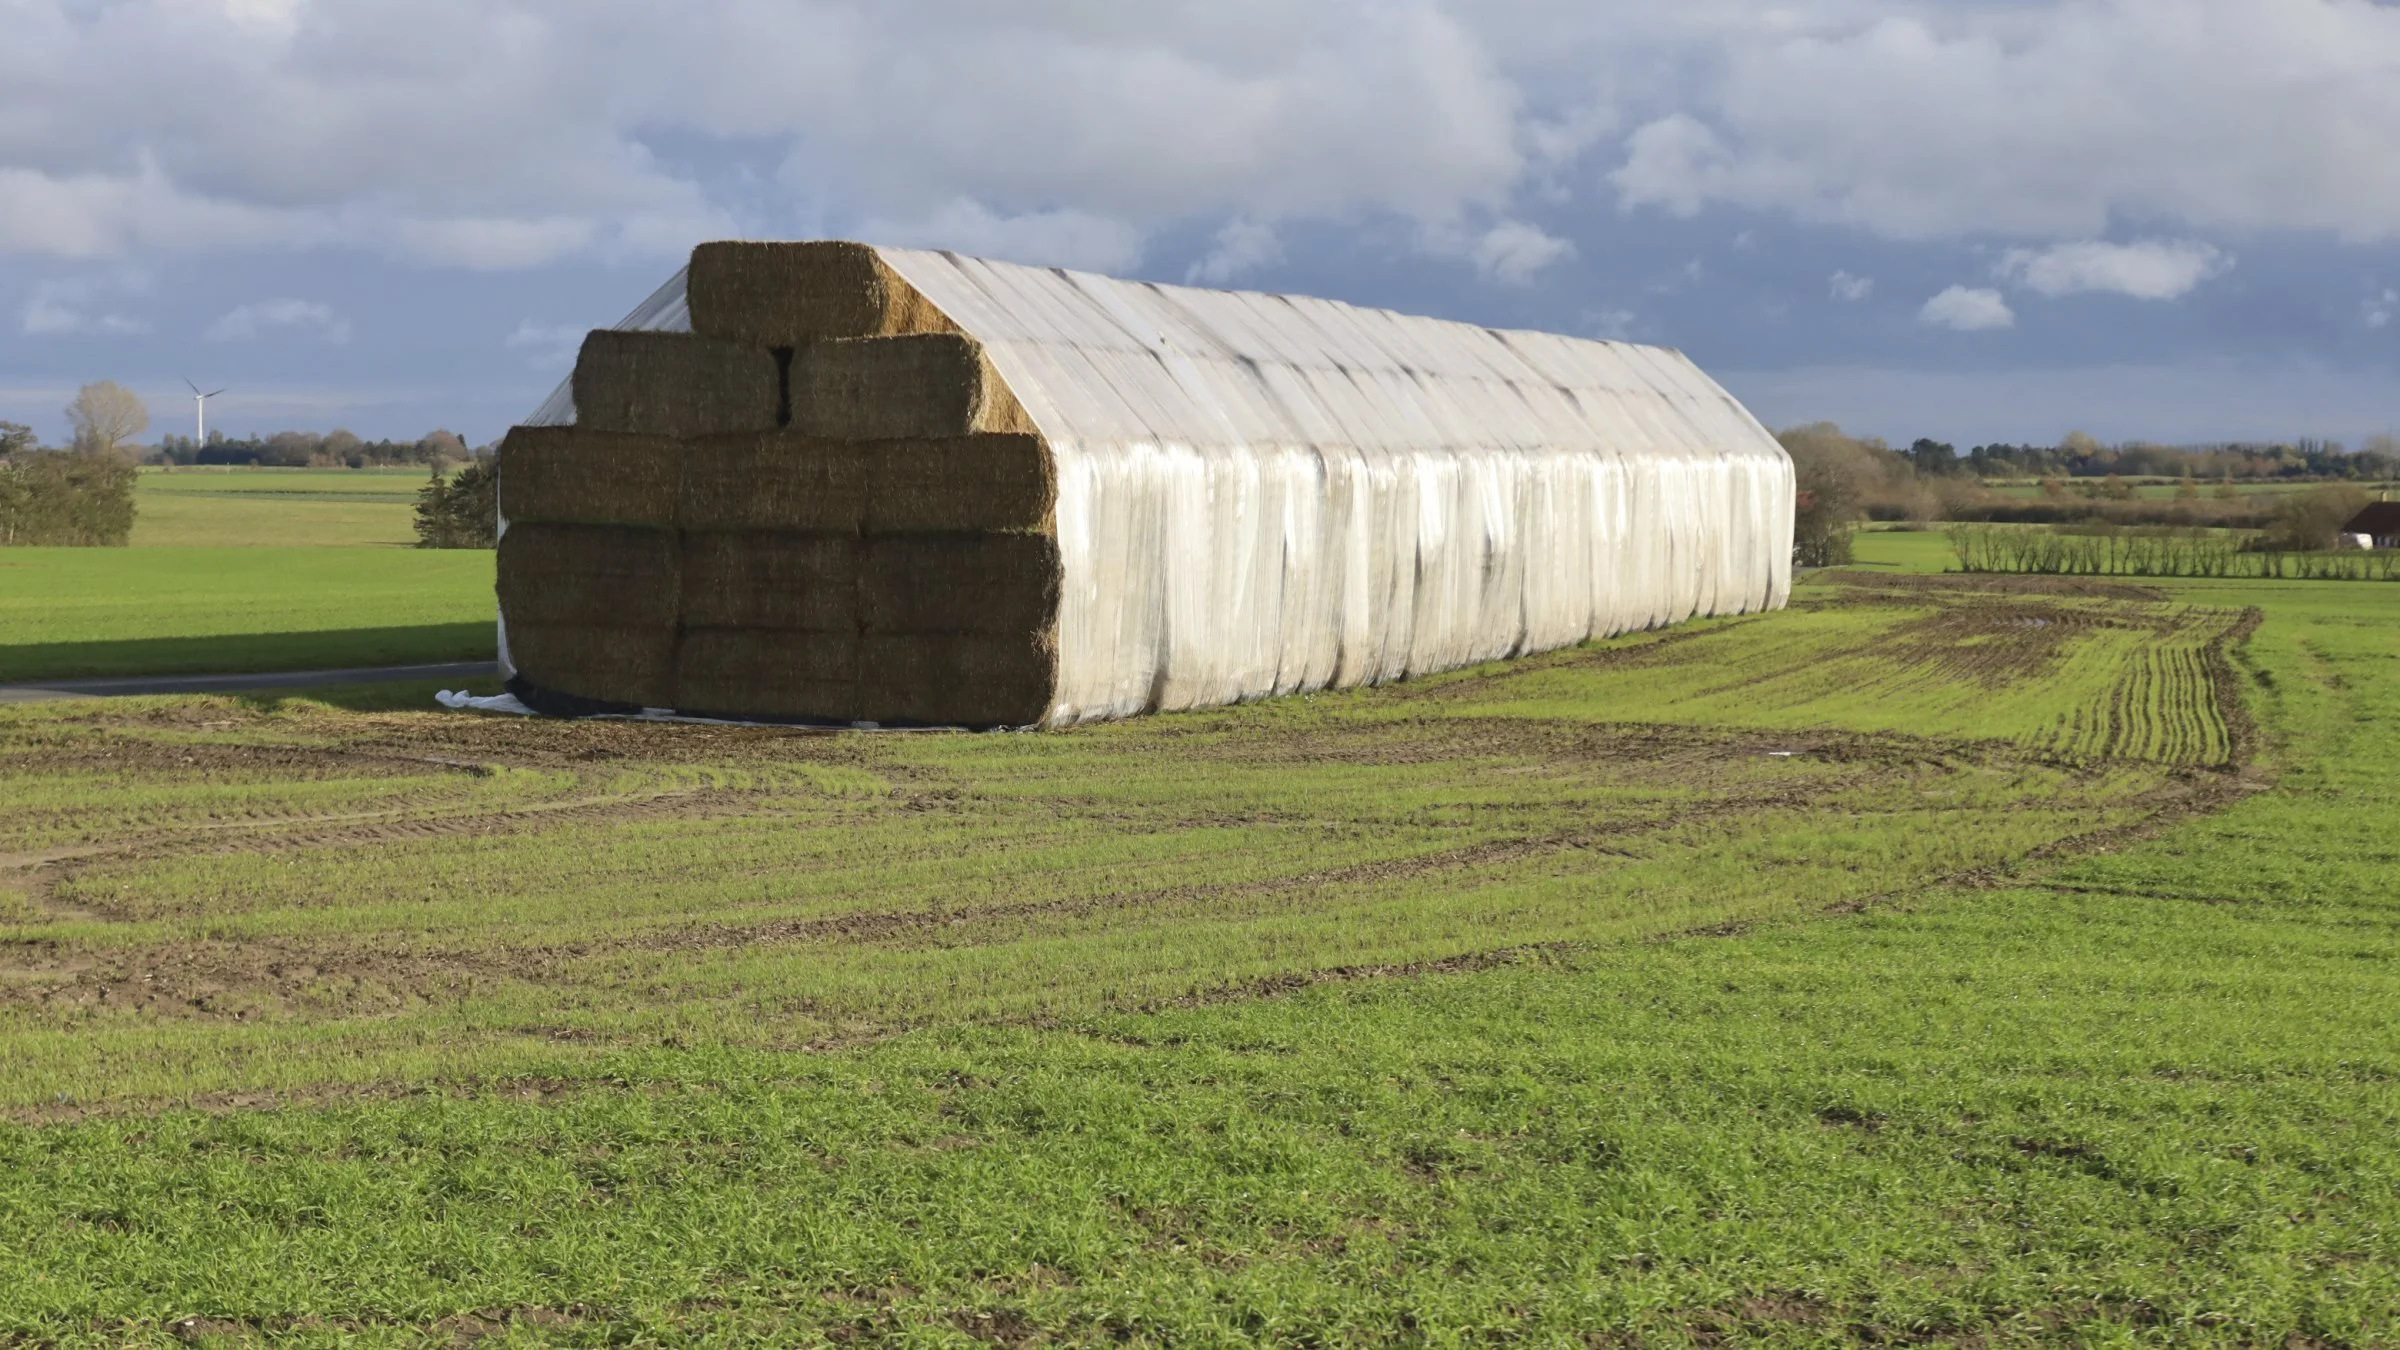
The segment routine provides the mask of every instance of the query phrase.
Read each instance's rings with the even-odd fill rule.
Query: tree
[[[433,466],[430,481],[419,491],[415,522],[419,548],[496,548],[498,507],[496,459],[485,457],[473,460],[455,475],[446,475],[441,465]]]
[[[127,543],[135,514],[133,492],[137,471],[131,460],[122,454],[88,451],[30,453],[0,464],[0,545],[77,546],[122,546]]]
[[[1832,566],[1852,561],[1851,530],[1863,512],[1862,499],[1879,474],[1874,449],[1845,435],[1836,424],[1818,423],[1784,430],[1776,434],[1794,464],[1797,491],[1793,563],[1805,567]]]
[[[438,429],[429,433],[418,442],[421,462],[426,462],[438,470],[468,458],[468,448],[462,436],[444,429]]]
[[[38,438],[29,426],[0,420],[0,460],[36,448]]]
[[[2284,494],[2275,501],[2272,521],[2260,539],[2260,545],[2270,550],[2319,551],[2334,548],[2341,526],[2373,500],[2366,491],[2353,485],[2340,484]]]
[[[1921,437],[1902,453],[1918,474],[1928,476],[1945,476],[1961,473],[1965,467],[1953,445]]]
[[[85,451],[114,452],[131,442],[149,427],[149,416],[145,403],[136,393],[113,381],[105,380],[83,386],[65,411],[73,429],[73,447]]]

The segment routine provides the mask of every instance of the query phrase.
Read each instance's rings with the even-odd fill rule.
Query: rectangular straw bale
[[[854,534],[775,531],[707,531],[684,535],[682,621],[694,627],[854,632],[858,626],[859,539]]]
[[[1041,436],[1029,434],[982,434],[938,439],[877,442],[865,447],[866,491],[863,529],[870,533],[928,530],[976,531],[1053,530],[1057,490],[1053,458]]]
[[[692,627],[683,632],[676,672],[676,706],[683,711],[731,716],[808,718],[842,722],[855,720],[858,638],[853,634]]]
[[[551,523],[667,527],[673,523],[679,457],[674,443],[659,437],[597,431],[578,426],[516,427],[507,432],[498,457],[500,513],[511,523]]]
[[[500,541],[497,562],[499,606],[510,622],[674,628],[680,601],[680,550],[674,532],[615,526],[513,524]]]
[[[689,333],[598,330],[586,336],[571,378],[577,425],[595,430],[673,437],[686,437],[774,429],[782,415],[783,375],[774,352]]]
[[[819,341],[796,350],[791,370],[790,425],[796,430],[835,438],[869,440],[945,437],[984,432],[1033,431],[1032,421],[988,361],[981,343],[961,333],[935,333]]]
[[[693,251],[687,282],[687,299],[694,332],[765,349],[793,347],[828,338],[955,331],[955,325],[865,244],[833,241],[786,243],[724,241],[701,244]]]
[[[1057,542],[1048,536],[1025,534],[920,534],[866,537],[857,588],[863,630],[869,633],[1045,635],[1056,626],[1061,584],[1061,565]]]
[[[857,448],[783,431],[761,435],[714,437],[685,442],[677,518],[685,530],[759,530],[856,531],[863,516],[864,491],[863,460]]]
[[[582,698],[641,707],[674,707],[677,635],[674,627],[546,623],[520,620],[511,613],[507,628],[509,655],[518,675],[542,688]]]
[[[1047,718],[1056,682],[1056,652],[1048,637],[1021,636],[871,634],[861,636],[857,706],[859,719],[892,724],[981,727],[1034,725]]]

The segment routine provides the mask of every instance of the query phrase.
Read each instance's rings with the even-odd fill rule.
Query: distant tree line
[[[163,436],[148,457],[154,462],[183,466],[351,467],[424,466],[439,468],[463,463],[474,455],[462,436],[447,430],[436,430],[415,440],[366,440],[344,429],[329,432],[283,431],[262,437],[256,434],[237,439],[212,431],[205,443],[176,433]]]
[[[173,432],[162,435],[154,446],[143,448],[136,440],[150,425],[149,411],[140,396],[111,380],[85,385],[66,410],[71,434],[67,448],[79,451],[119,451],[138,456],[142,462],[174,466],[367,467],[408,466],[450,467],[491,452],[494,447],[471,448],[458,433],[439,428],[413,440],[367,440],[345,429],[320,432],[293,430],[234,438],[217,429],[203,441]],[[0,456],[40,449],[32,430],[16,423],[0,423],[9,438],[0,440]]]
[[[213,432],[205,442],[170,433],[147,450],[135,441],[149,427],[149,412],[140,396],[110,380],[84,386],[65,410],[72,434],[67,448],[43,449],[31,427],[0,421],[0,545],[123,545],[128,543],[136,510],[134,496],[139,464],[291,467],[425,465],[430,481],[420,494],[416,525],[422,547],[492,548],[496,526],[496,472],[488,450],[472,450],[458,434],[440,429],[412,441],[367,441],[343,429],[327,433],[289,431],[237,439]]]
[[[2400,478],[2400,446],[2381,436],[2354,454],[2333,443],[2306,441],[2280,446],[2178,448],[2143,445],[2108,447],[2077,433],[2054,447],[1978,447],[1963,457],[1943,443],[1923,439],[1900,451],[1880,439],[1849,436],[1832,423],[1814,423],[1777,432],[1795,467],[1798,491],[1794,554],[1801,566],[1836,565],[1850,560],[1850,532],[1861,520],[2052,524],[2091,530],[2232,530],[2252,532],[2235,547],[2281,555],[2333,549],[2338,527],[2372,499],[2359,484]],[[1985,486],[1984,477],[2019,477],[2038,474],[2039,495],[2007,494]],[[2135,477],[2173,482],[2171,493],[2145,498],[2136,491]],[[2200,551],[2178,544],[2178,566],[2204,566]],[[2080,558],[2100,545],[2056,546],[2057,559]],[[2236,482],[2289,485],[2245,493]]]
[[[2168,446],[2136,441],[2111,447],[2084,433],[2075,431],[2053,446],[1995,444],[1975,446],[1962,454],[1951,444],[1921,438],[1899,453],[1919,475],[1982,478],[2081,478],[2138,477],[2207,480],[2381,480],[2400,477],[2400,440],[2389,434],[2372,437],[2354,453],[2338,442],[2304,438],[2286,443],[2225,443],[2194,446]]]

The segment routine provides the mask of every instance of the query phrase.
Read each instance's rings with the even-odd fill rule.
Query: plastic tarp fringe
[[[1394,680],[1684,620],[1780,607],[1789,594],[1795,482],[1788,456],[1754,417],[1679,351],[1481,327],[1313,299],[1141,283],[924,251],[879,249],[885,262],[984,349],[1054,456],[1062,585],[1056,632],[1057,676],[1048,725]],[[619,326],[688,329],[680,274]],[[572,402],[561,391],[531,421],[571,422]]]

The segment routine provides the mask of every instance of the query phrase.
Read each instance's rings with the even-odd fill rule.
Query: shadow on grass
[[[0,644],[0,682],[87,677],[249,673],[492,660],[496,655],[495,625],[488,621],[399,627],[37,644]]]

